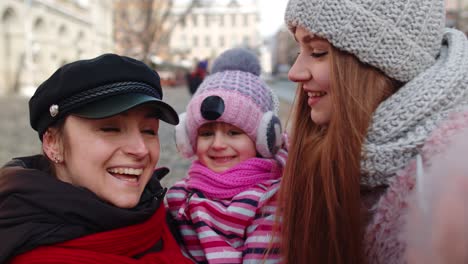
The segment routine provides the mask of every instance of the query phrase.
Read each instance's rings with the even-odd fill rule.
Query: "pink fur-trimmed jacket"
[[[468,150],[468,111],[452,114],[433,132],[424,145],[419,156],[413,160],[391,180],[388,188],[376,199],[375,193],[371,195],[363,195],[363,206],[370,212],[370,219],[365,229],[364,248],[368,263],[424,263],[420,257],[424,257],[432,263],[449,263],[442,259],[444,254],[451,256],[454,254],[437,252],[444,243],[449,243],[449,249],[460,242],[456,237],[443,236],[453,224],[459,224],[460,232],[467,231],[460,236],[464,247],[468,245],[468,205],[466,210],[463,205],[468,204],[468,200],[458,200],[451,198],[458,193],[460,198],[468,198],[468,159],[463,160]],[[446,239],[446,241],[429,242],[433,237]],[[468,251],[467,247],[459,254],[468,256],[464,252]],[[410,258],[419,254],[419,258]]]

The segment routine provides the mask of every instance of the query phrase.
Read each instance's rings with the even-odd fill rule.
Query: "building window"
[[[180,24],[182,28],[185,28],[186,24],[186,18],[184,17],[180,20]]]
[[[243,23],[246,28],[249,24],[249,16],[250,15],[246,14],[243,16]]]
[[[250,41],[250,38],[248,36],[244,36],[243,40],[243,44],[246,46],[248,46]]]
[[[206,36],[205,39],[205,45],[206,47],[210,47],[211,43],[211,41],[210,36]]]
[[[236,25],[236,14],[232,14],[231,17],[231,23],[234,28]]]
[[[41,57],[41,45],[38,43],[34,41],[31,46],[32,54],[32,62],[36,64],[40,63],[42,58]]]
[[[224,26],[224,15],[220,15],[219,18],[219,22],[220,20],[219,26],[222,27]]]
[[[67,27],[65,25],[61,25],[59,28],[58,33],[59,36],[65,36],[68,32]]]
[[[1,19],[2,19],[1,22],[7,24],[5,23],[10,23],[12,22],[17,18],[15,12],[12,8],[7,8],[3,13]]]
[[[192,16],[192,22],[194,27],[198,26],[197,25],[197,16],[198,15],[194,14]]]
[[[194,47],[198,46],[198,37],[197,36],[193,36],[193,46],[196,46]]]
[[[79,45],[80,44],[84,41],[85,37],[85,35],[83,31],[79,31],[77,35],[76,41]]]
[[[205,17],[205,26],[208,27],[209,27],[210,21],[209,23],[210,18],[208,14],[206,14]]]
[[[34,31],[37,33],[42,33],[44,31],[45,27],[45,23],[43,19],[41,18],[37,18],[34,23]]]
[[[225,45],[225,40],[224,36],[220,36],[219,39],[219,46],[222,47]]]

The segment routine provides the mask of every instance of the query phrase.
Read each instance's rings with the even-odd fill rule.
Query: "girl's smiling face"
[[[198,130],[196,152],[197,157],[201,163],[213,171],[219,173],[223,172],[236,165],[248,159],[256,156],[256,149],[255,144],[245,132],[239,128],[228,123],[216,122],[203,124]]]

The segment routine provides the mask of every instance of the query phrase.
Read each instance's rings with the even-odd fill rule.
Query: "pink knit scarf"
[[[202,191],[208,198],[223,199],[231,198],[243,191],[256,184],[261,183],[267,180],[276,179],[280,177],[282,171],[280,165],[273,159],[252,158],[240,163],[224,172],[218,173],[212,171],[198,161],[194,161],[189,171],[189,176],[187,181],[188,189],[192,189]]]

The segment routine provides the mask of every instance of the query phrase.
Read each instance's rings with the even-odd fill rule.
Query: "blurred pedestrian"
[[[191,72],[187,74],[187,82],[190,94],[193,95],[196,91],[202,82],[207,74],[208,63],[207,59],[202,61],[198,62],[194,70]]]

